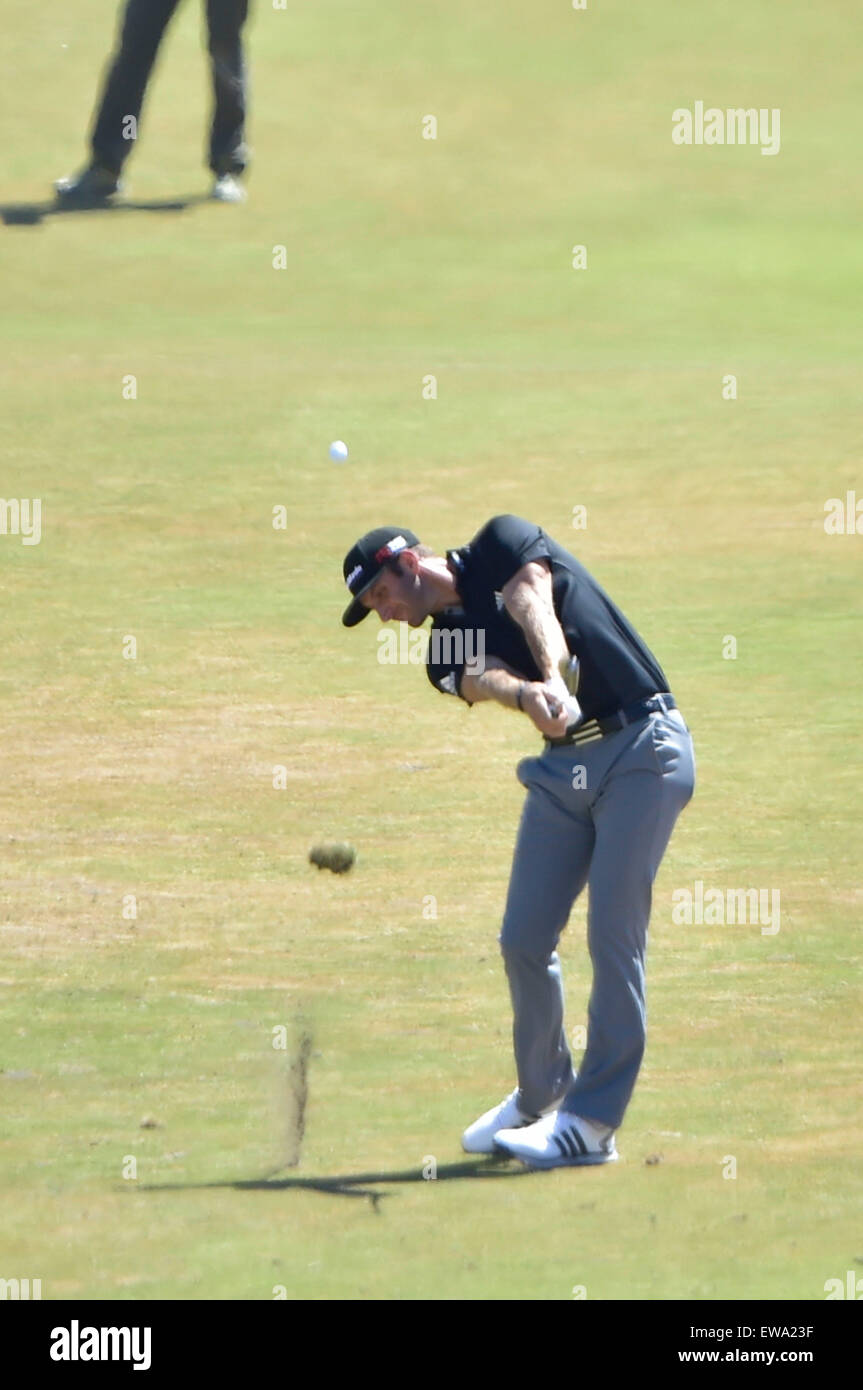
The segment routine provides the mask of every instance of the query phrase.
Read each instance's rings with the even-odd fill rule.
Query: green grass
[[[845,31],[849,5],[818,13],[802,1],[705,7],[537,4],[411,7],[381,0],[369,16],[343,2],[257,12],[251,31],[254,166],[247,206],[73,215],[2,228],[4,496],[43,499],[42,543],[0,535],[4,585],[0,813],[4,865],[0,1173],[5,1194],[0,1277],[42,1278],[44,1298],[293,1298],[570,1298],[576,1284],[592,1299],[817,1298],[860,1259],[859,942],[861,537],[824,534],[824,502],[863,485],[859,464],[860,295],[857,65]],[[500,510],[531,516],[579,553],[657,652],[695,736],[699,784],[657,878],[649,951],[649,1051],[611,1169],[453,1177],[463,1126],[512,1087],[508,999],[496,941],[521,793],[513,767],[537,742],[512,714],[441,700],[418,669],[379,666],[373,627],[342,631],[341,557],[360,531],[387,520],[407,523],[437,548],[458,544]],[[87,0],[57,18],[16,10],[4,84],[3,203],[34,202],[77,161],[109,35],[103,5]],[[208,97],[196,6],[185,6],[168,35],[128,175],[133,199],[168,199],[207,188],[201,158]],[[674,147],[670,112],[698,100],[782,108],[782,152]],[[671,893],[694,883],[781,890],[781,929],[674,925]],[[313,1034],[306,1136],[294,1184],[238,1188],[283,1164],[290,1149],[289,1053],[271,1046],[275,1027]],[[589,980],[581,901],[563,942],[570,1028],[584,1019]],[[316,839],[351,839],[359,862],[343,879],[311,869],[306,854]],[[301,1183],[363,1176],[381,1200]],[[326,445],[346,439],[351,461],[334,467]],[[573,244],[588,246],[587,271],[569,268]],[[425,114],[438,116],[438,140],[420,138]],[[738,376],[738,400],[721,399],[727,374]]]

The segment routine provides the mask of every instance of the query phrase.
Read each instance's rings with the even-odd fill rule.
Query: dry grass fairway
[[[43,499],[42,543],[0,535],[3,588],[0,821],[3,853],[0,1275],[43,1279],[43,1297],[212,1299],[437,1298],[617,1299],[824,1298],[824,1284],[863,1261],[860,1090],[860,536],[824,534],[824,501],[863,485],[860,467],[860,305],[859,62],[845,35],[853,7],[737,0],[730,7],[555,3],[361,7],[324,0],[283,12],[260,5],[253,29],[255,165],[248,206],[74,215],[3,228],[3,496]],[[649,963],[649,1053],[612,1169],[532,1175],[461,1162],[461,1128],[511,1087],[508,1004],[496,939],[520,797],[513,766],[537,741],[513,714],[441,700],[416,668],[379,665],[373,626],[342,632],[340,558],[357,533],[386,519],[414,526],[434,546],[457,545],[496,511],[527,513],[577,550],[656,649],[695,735],[700,780],[657,881]],[[75,162],[108,38],[104,4],[84,0],[53,15],[16,6],[4,84],[3,201],[32,201]],[[205,91],[196,6],[186,6],[169,36],[131,171],[132,197],[157,201],[200,190]],[[677,148],[670,143],[670,111],[697,99],[782,108],[782,150]],[[670,894],[693,883],[781,890],[781,928],[674,925]],[[303,1031],[313,1037],[302,1161],[261,1184],[292,1155],[291,1053]],[[581,903],[564,942],[571,1027],[583,1021],[588,981]],[[339,878],[307,865],[316,839],[350,839],[360,851],[355,870]],[[588,270],[569,269],[572,244],[588,245]],[[419,138],[424,114],[438,114],[438,141]],[[352,449],[343,468],[326,455],[336,437]],[[738,375],[738,400],[721,399],[725,374]],[[571,529],[574,505],[588,506],[587,530]],[[425,374],[438,377],[437,401],[421,398]],[[124,375],[137,376],[137,400],[121,398]],[[737,636],[737,660],[721,659],[725,635]]]

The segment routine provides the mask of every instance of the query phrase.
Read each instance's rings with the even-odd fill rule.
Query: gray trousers
[[[694,792],[695,760],[690,732],[678,710],[656,713],[596,742],[552,748],[520,762],[516,773],[528,792],[518,834],[500,942],[514,1010],[513,1038],[521,1109],[534,1115],[556,1103],[564,1110],[617,1128],[623,1119],[642,1061],[646,1037],[645,953],[653,882],[677,817]],[[564,1029],[564,998],[557,946],[574,901],[588,885],[587,941],[593,970],[584,1056],[575,1075]]]

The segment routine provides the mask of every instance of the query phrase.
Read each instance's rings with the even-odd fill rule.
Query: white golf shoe
[[[545,1169],[561,1166],[580,1166],[601,1164],[619,1160],[613,1129],[593,1123],[581,1117],[558,1110],[546,1115],[528,1126],[503,1127],[495,1134],[494,1141],[496,1149],[520,1160],[529,1167]]]
[[[215,176],[211,196],[214,200],[229,203],[241,203],[246,201],[247,196],[246,191],[238,177],[229,173]]]
[[[513,1133],[526,1126],[533,1126],[539,1117],[535,1115],[525,1115],[520,1109],[516,1100],[519,1089],[515,1089],[502,1103],[486,1112],[475,1121],[462,1135],[462,1146],[465,1152],[472,1153],[489,1154],[497,1152],[495,1136],[500,1129],[507,1129],[508,1133]]]

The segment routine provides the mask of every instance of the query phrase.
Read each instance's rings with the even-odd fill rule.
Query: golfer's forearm
[[[519,692],[528,682],[523,678],[501,667],[488,667],[479,675],[464,673],[461,684],[461,695],[472,703],[493,700],[508,708],[519,709]]]
[[[523,582],[507,598],[507,609],[523,631],[531,653],[544,680],[552,680],[558,672],[561,660],[569,657],[568,646],[552,603],[550,581],[547,589],[531,582]]]

